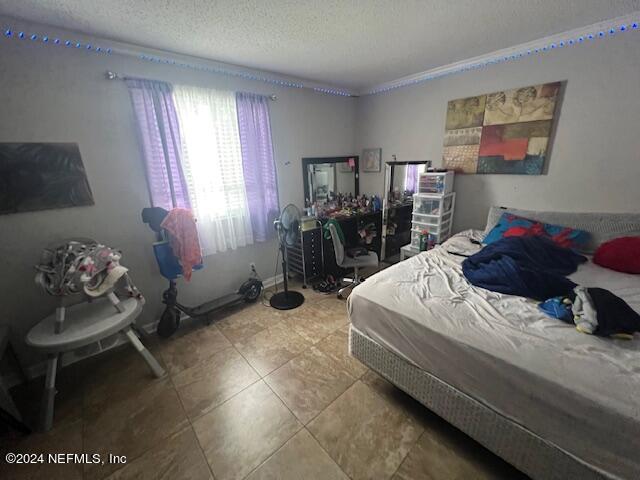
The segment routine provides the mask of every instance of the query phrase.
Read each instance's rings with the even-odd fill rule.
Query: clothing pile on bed
[[[575,323],[577,330],[583,333],[629,339],[633,338],[633,333],[640,330],[640,317],[626,302],[609,291],[601,288],[588,288],[577,285],[569,295],[550,298],[540,304],[540,309],[544,312],[567,323]]]
[[[531,298],[542,301],[540,309],[551,316],[575,325],[580,332],[602,336],[615,336],[619,338],[633,338],[633,333],[640,332],[640,316],[622,299],[607,290],[600,288],[587,288],[577,285],[566,277],[575,272],[580,264],[589,260],[573,250],[586,238],[585,232],[568,228],[551,226],[505,213],[497,225],[485,238],[485,243],[490,243],[477,253],[464,260],[462,267],[465,277],[475,286],[501,293]]]

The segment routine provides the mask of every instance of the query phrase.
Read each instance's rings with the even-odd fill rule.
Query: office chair
[[[337,232],[335,225],[329,224],[328,226],[331,236],[334,248],[336,262],[339,267],[347,269],[353,268],[354,272],[353,279],[345,278],[341,280],[350,283],[345,287],[341,288],[338,292],[337,296],[343,299],[343,294],[349,289],[351,289],[361,283],[363,279],[358,272],[360,268],[378,265],[378,257],[376,253],[370,251],[365,255],[350,257],[345,254],[344,246],[341,241]]]

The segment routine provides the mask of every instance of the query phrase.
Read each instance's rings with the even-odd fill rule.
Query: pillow
[[[567,227],[548,224],[518,216],[510,213],[504,213],[494,228],[490,230],[483,240],[483,243],[489,244],[506,237],[517,236],[540,236],[548,238],[557,244],[563,247],[575,249],[579,249],[588,241],[589,233],[584,231]]]
[[[620,237],[604,243],[596,250],[593,258],[593,262],[601,266],[617,271],[627,273],[640,274],[640,235],[633,237]]]
[[[527,210],[517,208],[492,206],[489,210],[484,235],[488,234],[491,229],[497,224],[501,216],[505,213],[509,213],[541,222],[565,226],[586,231],[589,235],[587,242],[579,248],[580,252],[593,254],[602,243],[622,236],[640,236],[640,213],[579,213]]]

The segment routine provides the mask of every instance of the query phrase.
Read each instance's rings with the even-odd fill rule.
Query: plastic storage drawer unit
[[[454,172],[429,172],[420,174],[418,185],[418,193],[445,195],[453,191]]]

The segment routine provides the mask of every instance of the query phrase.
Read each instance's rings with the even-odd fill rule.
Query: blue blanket
[[[548,239],[536,236],[522,236],[518,237],[506,237],[487,246],[464,261],[462,265],[464,275],[473,285],[501,293],[521,296],[541,300],[545,300],[552,297],[568,295],[576,285],[564,276],[574,273],[578,266],[588,259],[571,250],[560,246]]]

